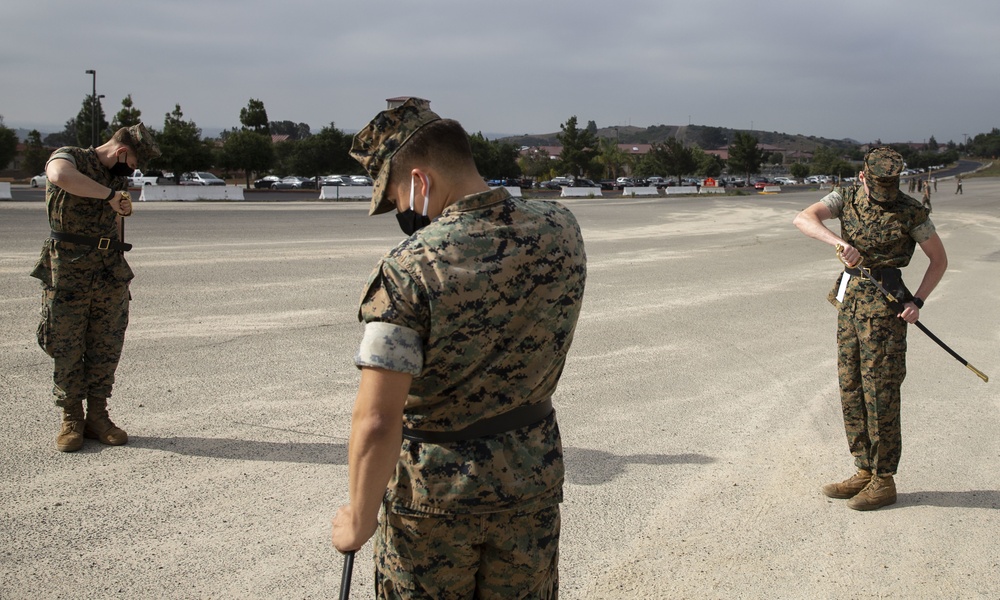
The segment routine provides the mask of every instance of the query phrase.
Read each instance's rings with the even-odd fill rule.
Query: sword
[[[348,600],[349,597],[355,551],[350,551],[345,554],[339,598],[341,600]]]
[[[988,376],[977,369],[953,350],[935,335],[918,320],[914,324],[924,333],[957,360],[969,369],[985,382],[988,382]],[[856,268],[872,282],[891,302],[902,304],[871,274],[870,270],[862,266],[863,256],[856,265],[848,265],[843,258],[842,253],[843,249],[842,245],[838,244],[836,251],[838,259],[846,266],[850,268]]]

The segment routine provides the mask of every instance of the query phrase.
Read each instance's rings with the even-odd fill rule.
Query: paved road
[[[576,341],[556,397],[568,466],[561,567],[563,598],[817,597],[999,597],[1000,554],[994,538],[1000,499],[1000,395],[915,331],[910,336],[910,374],[904,387],[904,453],[897,506],[864,515],[819,495],[818,486],[851,470],[838,412],[833,341],[835,314],[824,298],[839,268],[831,249],[800,235],[790,223],[796,212],[819,197],[815,192],[721,198],[595,199],[566,201],[583,223],[590,261],[588,287]],[[5,435],[0,439],[1,598],[90,596],[112,598],[329,598],[338,585],[340,560],[328,545],[329,518],[346,496],[346,439],[357,374],[351,360],[360,336],[355,309],[362,284],[378,256],[401,237],[392,218],[368,218],[361,203],[162,203],[138,205],[127,226],[134,270],[132,317],[111,412],[132,437],[128,446],[113,449],[90,443],[71,456],[53,450],[58,414],[49,404],[50,363],[33,342],[40,293],[28,273],[48,228],[40,202],[0,202],[0,397]],[[934,217],[948,249],[952,268],[923,311],[923,322],[986,373],[1000,378],[1000,276],[1000,180],[968,179],[964,196],[936,195]],[[366,548],[356,564],[356,596],[367,597],[373,568]],[[917,256],[906,277],[915,282],[927,261]]]

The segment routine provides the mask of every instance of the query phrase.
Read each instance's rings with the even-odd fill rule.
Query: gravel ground
[[[563,598],[1000,598],[1000,547],[995,543],[1000,494],[1000,395],[914,329],[910,335],[909,374],[903,389],[904,450],[896,506],[861,514],[819,494],[819,486],[852,472],[839,413],[834,346],[835,312],[824,299],[840,267],[831,249],[802,235],[790,223],[796,212],[821,196],[815,190],[746,197],[566,200],[583,224],[589,259],[588,289],[576,340],[556,398],[568,467],[561,551],[561,585]],[[50,404],[51,362],[33,342],[39,303],[38,283],[27,277],[47,230],[43,204],[0,202],[0,399],[5,409],[1,442],[0,598],[326,598],[336,596],[342,559],[329,545],[329,518],[346,497],[346,438],[358,374],[351,361],[361,334],[355,310],[362,285],[379,255],[400,238],[393,218],[368,218],[363,203],[163,203],[138,205],[128,224],[134,280],[131,322],[110,412],[132,438],[124,448],[104,447],[90,440],[79,453],[63,454],[53,448],[60,413]],[[950,269],[922,312],[922,322],[981,370],[1000,378],[1000,201],[1000,179],[966,179],[963,197],[941,188],[933,215],[950,257]],[[368,545],[358,556],[354,596],[370,597],[372,564]],[[927,263],[919,251],[905,277],[915,285]]]

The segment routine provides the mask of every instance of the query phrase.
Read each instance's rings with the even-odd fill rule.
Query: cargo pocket
[[[40,320],[36,332],[37,341],[41,349],[50,357],[54,357],[52,348],[53,342],[51,332],[51,306],[55,296],[56,291],[52,288],[44,288],[42,294],[42,303],[40,315]]]

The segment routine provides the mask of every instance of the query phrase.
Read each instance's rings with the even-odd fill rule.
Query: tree
[[[569,173],[577,176],[587,174],[592,167],[592,162],[597,154],[597,145],[596,138],[586,130],[577,129],[577,118],[574,114],[561,127],[562,132],[556,136],[562,146],[559,163],[560,172]]]
[[[610,138],[602,138],[599,142],[599,153],[596,160],[602,167],[604,177],[611,179],[617,178],[624,168],[629,162],[629,155],[624,152],[618,145],[616,141]]]
[[[938,151],[939,145],[934,136],[931,135],[927,144],[927,149],[931,151]]]
[[[109,126],[99,101],[96,105],[97,141],[93,142],[95,114],[93,99],[93,95],[88,94],[84,100],[75,121],[76,145],[83,148],[99,145],[111,137],[106,133]]]
[[[8,128],[4,125],[2,115],[0,115],[0,170],[5,169],[15,158],[17,151],[18,139],[16,134],[13,129]]]
[[[250,98],[247,107],[242,108],[240,112],[240,120],[244,129],[252,131],[259,134],[267,134],[269,131],[269,124],[267,114],[263,102],[257,99]]]
[[[179,104],[175,104],[175,109],[165,115],[163,131],[155,137],[161,151],[161,157],[154,160],[153,164],[174,172],[176,180],[185,172],[208,169],[212,163],[212,155],[210,147],[201,139],[201,131],[193,121],[183,120],[183,113]]]
[[[115,115],[112,120],[111,128],[113,132],[121,128],[135,125],[141,122],[141,111],[133,105],[131,94],[128,94],[122,101],[122,107]]]
[[[41,135],[38,130],[33,129],[29,132],[23,157],[24,169],[33,174],[37,173],[41,173],[44,169],[49,155],[42,142]]]
[[[324,174],[341,173],[348,173],[360,167],[350,156],[349,152],[353,138],[336,128],[333,122],[317,134],[293,143],[283,143],[278,146],[287,146],[291,150],[290,155],[286,159],[286,163],[292,171],[301,176],[316,176]]]
[[[221,156],[222,165],[227,169],[242,170],[245,176],[247,187],[249,187],[252,173],[260,174],[269,170],[275,161],[275,153],[270,135],[249,130],[233,131],[226,137]]]
[[[728,147],[729,158],[728,163],[731,172],[744,173],[748,182],[752,173],[758,172],[763,161],[763,152],[758,146],[758,139],[749,133],[737,132],[735,136],[733,144]]]
[[[671,176],[676,176],[680,186],[682,176],[694,173],[698,165],[691,149],[684,146],[682,142],[675,137],[671,137],[663,144],[658,147],[663,153],[663,162],[665,173]]]
[[[724,162],[718,155],[704,152],[701,148],[693,147],[692,152],[697,165],[696,172],[700,176],[708,178],[717,178],[723,171],[725,165]]]
[[[809,167],[804,164],[796,162],[790,166],[790,172],[793,177],[797,179],[803,179],[809,175]]]
[[[470,145],[472,149],[473,157],[480,175],[487,179],[496,179],[516,177],[522,173],[517,161],[519,149],[509,142],[490,141],[480,132],[469,136]]]
[[[270,133],[273,135],[288,135],[290,140],[297,140],[304,139],[311,134],[310,128],[308,124],[302,123],[297,124],[291,121],[285,120],[283,121],[271,121],[269,124]]]
[[[547,151],[537,148],[532,148],[518,158],[518,164],[522,173],[528,177],[541,178],[545,176],[551,170],[554,162]]]
[[[67,146],[77,145],[76,119],[74,118],[66,121],[62,132],[50,133],[43,139],[43,143],[47,146],[55,148]]]

